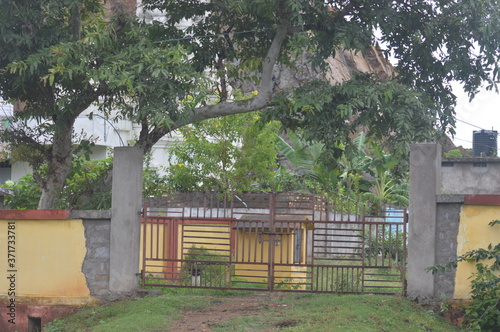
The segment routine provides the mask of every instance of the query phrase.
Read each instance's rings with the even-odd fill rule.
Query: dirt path
[[[259,293],[240,297],[217,298],[212,301],[210,306],[203,309],[191,310],[187,310],[182,313],[182,318],[172,323],[169,329],[164,331],[180,332],[189,331],[207,332],[212,331],[210,328],[216,326],[221,327],[222,323],[234,317],[257,316],[267,313],[271,310],[275,312],[284,310],[284,306],[277,301],[283,293]],[[283,327],[286,322],[279,322],[276,327]],[[275,330],[271,328],[269,331]]]

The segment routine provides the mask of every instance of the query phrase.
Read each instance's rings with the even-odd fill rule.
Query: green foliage
[[[58,195],[57,208],[64,209],[87,209],[92,210],[97,209],[109,209],[111,206],[111,191],[107,188],[106,184],[108,173],[112,166],[112,159],[108,158],[103,160],[89,160],[80,156],[75,156],[65,185],[62,190]],[[10,181],[3,186],[14,191],[16,195],[9,195],[5,197],[5,205],[12,209],[36,209],[41,195],[41,188],[34,180],[33,175],[29,174],[14,182]],[[46,170],[42,169],[42,176]]]
[[[458,262],[467,262],[474,263],[477,271],[469,278],[471,281],[471,291],[472,303],[466,307],[466,315],[463,323],[468,329],[472,330],[493,332],[500,330],[500,278],[499,274],[500,268],[500,243],[494,245],[490,243],[486,249],[482,248],[471,251],[446,264],[435,265],[426,269],[433,273],[442,272],[449,268],[456,268]],[[490,226],[500,225],[500,220],[495,220],[489,223]]]
[[[359,155],[359,149],[352,138],[352,133],[359,132],[360,128],[366,129],[366,141],[372,145],[384,148],[393,156],[394,160],[398,160],[403,170],[407,169],[407,157],[409,150],[410,142],[427,140],[434,135],[433,123],[435,119],[425,102],[424,96],[408,89],[406,86],[392,81],[383,82],[369,75],[357,75],[351,80],[340,85],[331,86],[327,83],[316,81],[304,85],[289,95],[282,94],[271,112],[266,113],[267,118],[281,121],[286,128],[303,132],[302,136],[306,141],[323,143],[326,148],[323,152],[323,157],[333,161],[345,154],[348,160],[354,156]]]
[[[462,158],[463,156],[460,150],[458,149],[453,149],[448,152],[444,153],[444,157],[447,158]]]
[[[409,189],[407,183],[398,183],[392,179],[392,174],[388,171],[377,174],[375,179],[372,181],[370,191],[363,194],[363,198],[370,202],[371,206],[371,212],[377,215],[381,212],[384,205],[391,204],[405,207],[409,205]]]
[[[162,137],[172,130],[200,120],[275,106],[269,117],[280,120],[292,128],[302,128],[307,140],[323,143],[328,160],[338,158],[344,149],[348,155],[351,148],[349,134],[362,127],[367,129],[367,136],[393,149],[392,155],[404,162],[410,142],[432,139],[434,126],[439,129],[452,128],[454,124],[454,99],[449,81],[461,81],[471,98],[483,83],[494,89],[500,77],[499,62],[499,0],[423,1],[407,2],[384,0],[346,1],[309,1],[287,0],[243,1],[143,0],[143,9],[166,13],[164,19],[148,24],[122,12],[113,12],[106,18],[102,1],[92,0],[4,1],[0,16],[0,94],[4,100],[25,102],[25,110],[14,115],[22,120],[33,118],[41,121],[37,132],[10,129],[3,139],[13,146],[30,152],[21,154],[34,167],[36,179],[43,185],[42,204],[53,209],[55,200],[49,198],[61,191],[71,164],[71,133],[75,119],[94,102],[109,116],[111,109],[118,109],[118,118],[130,119],[142,125],[137,145],[146,152]],[[292,65],[306,53],[310,58],[308,65],[325,67],[327,58],[344,49],[364,53],[369,46],[379,42],[387,49],[383,51],[397,59],[396,76],[385,82],[361,75],[329,89],[316,83],[304,85],[295,92],[288,92],[272,102],[275,89],[271,81],[273,65]],[[228,97],[229,83],[239,88],[261,82],[262,93],[249,100],[235,102]],[[199,185],[187,175],[180,181],[185,188]],[[228,182],[207,181],[216,187],[228,187]],[[36,175],[47,164],[46,178]],[[182,20],[193,22],[189,27],[177,24]],[[212,81],[204,78],[208,71],[217,79]],[[220,104],[207,106],[217,96]]]
[[[89,160],[84,157],[78,156],[74,156],[71,169],[65,185],[59,197],[58,208],[64,208],[86,210],[102,210],[111,208],[111,192],[106,184],[109,179],[107,178],[112,166],[112,158],[100,160]]]
[[[261,127],[258,122],[260,118],[259,113],[248,113],[207,120],[179,129],[184,138],[172,148],[171,165],[168,169],[169,182],[173,190],[184,191],[209,190],[241,192],[259,188],[260,183],[273,183],[276,161],[275,139],[279,126],[276,122],[268,123]]]
[[[310,190],[330,197],[332,203],[337,204],[336,198],[332,197],[336,194],[347,196],[352,199],[356,199],[359,194],[365,202],[371,205],[372,213],[380,213],[384,204],[395,204],[402,206],[408,206],[408,186],[405,181],[397,178],[396,172],[392,172],[397,164],[396,160],[393,156],[383,152],[381,147],[373,144],[366,146],[364,133],[360,133],[353,141],[352,149],[348,153],[344,152],[338,159],[327,159],[325,153],[325,145],[316,141],[308,142],[303,139],[301,135],[289,131],[290,145],[283,138],[279,137],[277,142],[279,151],[297,168],[293,172],[302,189]],[[336,208],[342,210],[345,202],[341,202]],[[373,179],[369,180],[363,177],[369,174]]]
[[[225,257],[215,252],[211,252],[203,247],[196,247],[194,244],[188,251],[184,258],[189,261],[183,263],[181,275],[182,281],[182,285],[213,287],[229,287],[232,279],[231,269],[231,265],[217,262],[224,262],[229,260],[229,257]],[[192,276],[199,276],[199,284],[193,281]]]
[[[299,179],[295,175],[291,173],[284,167],[280,165],[274,174],[274,178],[271,183],[267,183],[263,182],[263,188],[269,188],[275,191],[299,191],[303,189],[303,185]]]
[[[278,149],[296,168],[294,174],[302,186],[302,189],[317,190],[319,193],[326,194],[333,191],[338,181],[339,172],[337,168],[329,167],[320,159],[324,148],[324,144],[315,142],[306,142],[297,133],[289,132],[287,137],[290,139],[291,145],[286,142],[282,137],[277,136],[277,145]]]
[[[393,262],[402,262],[403,255],[407,255],[407,253],[402,253],[405,246],[404,241],[404,235],[402,230],[395,232],[390,226],[386,226],[385,232],[379,229],[375,232],[367,231],[364,236],[365,245],[364,248],[366,259],[370,261],[378,257],[384,260],[389,258]]]
[[[143,172],[143,197],[160,197],[166,193],[169,188],[168,179],[166,175],[160,174],[159,170],[151,167],[151,160],[152,154],[148,153],[145,157],[145,166]]]
[[[0,30],[4,37],[0,41],[0,92],[3,99],[13,102],[23,101],[24,111],[15,113],[10,127],[3,132],[1,139],[9,144],[13,150],[12,157],[18,160],[27,162],[33,167],[35,179],[42,187],[41,208],[56,208],[57,202],[56,196],[60,194],[71,171],[72,131],[76,118],[92,104],[98,105],[100,110],[107,116],[111,116],[111,109],[118,110],[116,117],[161,127],[169,127],[175,122],[182,121],[184,107],[179,107],[178,100],[183,99],[195,85],[201,96],[203,83],[198,80],[200,76],[190,65],[186,51],[179,45],[158,45],[151,40],[152,26],[142,24],[122,13],[113,13],[117,16],[105,17],[102,10],[104,5],[101,1],[86,0],[53,1],[22,1],[3,3],[0,18]],[[37,126],[28,125],[28,119],[38,121]],[[76,139],[85,145],[87,140]],[[77,203],[79,207],[88,203]]]
[[[290,28],[290,37],[285,47],[288,52],[282,52],[283,63],[290,62],[292,57],[305,51],[314,54],[314,65],[325,65],[323,60],[334,53],[337,48],[350,49],[363,52],[376,39],[381,41],[387,49],[398,61],[398,79],[430,94],[445,108],[451,102],[447,83],[455,79],[466,83],[467,91],[474,92],[482,80],[493,85],[498,78],[499,37],[496,33],[499,20],[497,0],[468,1],[422,1],[409,4],[403,2],[384,0],[367,0],[360,4],[355,1],[314,1],[280,0],[252,2],[241,0],[228,2],[224,1],[196,2],[189,0],[143,0],[144,9],[159,9],[168,12],[167,22],[160,31],[165,40],[187,35],[206,36],[208,31],[225,34],[208,38],[188,39],[179,41],[195,55],[195,63],[201,68],[217,63],[217,57],[223,49],[227,59],[241,59],[238,65],[240,74],[255,73],[256,61],[263,54],[272,40],[273,28],[285,19]],[[196,17],[196,24],[184,31],[173,23]],[[374,36],[374,28],[378,28],[379,37]],[[211,15],[203,16],[208,11]]]
[[[491,332],[498,331],[500,327],[500,278],[498,274],[499,269],[482,263],[476,263],[477,272],[471,280],[471,287],[472,303],[466,307],[466,315],[463,323],[472,330]],[[497,262],[499,261],[498,256],[500,252],[500,244],[496,247]]]
[[[4,205],[10,209],[36,209],[41,195],[41,188],[36,184],[33,175],[29,174],[22,177],[16,182],[8,181],[2,186],[15,192],[15,195],[6,195],[4,199]]]
[[[108,186],[110,171],[112,168],[112,158],[108,158],[101,160],[93,160],[80,156],[74,156],[69,175],[65,185],[58,196],[57,208],[64,209],[97,210],[111,209],[111,197],[112,193]],[[3,186],[14,191],[16,195],[7,195],[5,199],[5,205],[12,209],[36,209],[41,195],[41,189],[34,179],[32,174],[28,174],[15,182],[9,181]],[[168,188],[167,180],[165,176],[160,174],[158,170],[151,168],[149,162],[146,162],[146,166],[143,174],[143,197],[156,196],[160,196],[166,192]],[[41,170],[43,175],[44,169]]]

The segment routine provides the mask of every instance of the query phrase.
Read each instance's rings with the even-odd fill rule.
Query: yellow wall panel
[[[457,257],[475,249],[487,248],[490,243],[494,245],[500,242],[500,225],[496,225],[492,227],[487,224],[494,220],[500,219],[500,206],[464,205],[461,210],[459,229],[457,239]],[[466,299],[470,298],[470,281],[469,277],[476,271],[474,263],[464,262],[460,262],[457,267],[455,282],[455,287],[454,298],[459,299]]]
[[[82,219],[65,219],[63,220],[0,220],[0,246],[4,255],[0,260],[0,271],[4,274],[15,274],[15,290],[18,301],[22,302],[22,298],[38,298],[40,302],[44,302],[52,304],[84,304],[92,301],[85,277],[82,271],[82,266],[86,253],[84,230]],[[3,276],[0,280],[0,295],[7,295],[10,284],[10,280]],[[8,261],[8,253],[4,251],[9,245],[15,261]]]

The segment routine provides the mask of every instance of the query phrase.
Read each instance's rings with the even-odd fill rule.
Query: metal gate
[[[400,294],[405,292],[407,215],[405,209],[387,208],[378,213],[369,212],[360,202],[341,198],[326,199],[318,195],[298,193],[255,193],[226,196],[218,193],[180,193],[173,196],[150,199],[145,203],[142,221],[142,285],[174,287],[215,288],[253,290],[312,292]]]

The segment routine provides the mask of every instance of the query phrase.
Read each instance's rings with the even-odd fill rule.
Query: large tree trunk
[[[62,126],[55,131],[51,156],[48,165],[47,173],[43,180],[42,189],[42,195],[39,202],[38,209],[56,209],[59,195],[64,187],[66,179],[71,167],[72,157],[72,136],[74,120],[69,120]]]

